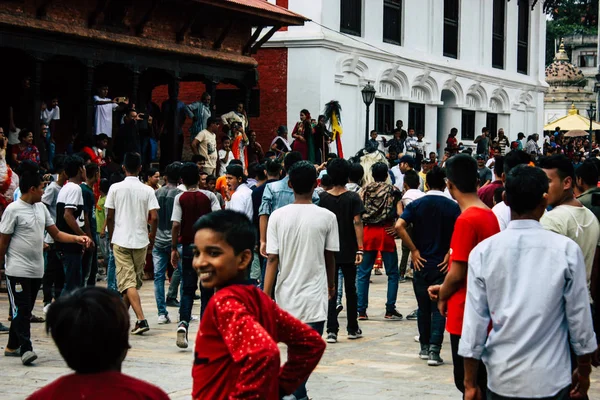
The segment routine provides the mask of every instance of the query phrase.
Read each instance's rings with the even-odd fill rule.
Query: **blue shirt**
[[[280,208],[293,203],[294,201],[294,196],[293,189],[288,186],[289,176],[286,177],[276,182],[266,184],[266,186],[262,197],[262,201],[259,210],[259,215],[269,215],[274,211]],[[313,192],[312,197],[313,204],[319,204],[319,195]]]
[[[424,268],[438,268],[438,264],[443,261],[450,248],[450,244],[456,220],[461,213],[460,208],[457,203],[447,198],[442,191],[430,190],[426,195],[419,199],[413,201],[406,206],[400,218],[408,224],[413,224],[411,237],[415,246],[419,251],[422,257],[427,260],[424,264]]]

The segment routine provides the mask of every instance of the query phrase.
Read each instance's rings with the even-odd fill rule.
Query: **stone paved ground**
[[[386,276],[373,276],[369,315],[371,320],[361,324],[365,337],[355,341],[348,341],[342,331],[338,344],[329,345],[319,366],[313,374],[308,385],[310,397],[316,400],[355,400],[370,399],[374,400],[403,399],[441,400],[460,399],[459,393],[454,387],[449,345],[443,348],[442,355],[448,364],[438,367],[429,367],[417,357],[419,346],[413,339],[417,332],[416,321],[383,321],[386,283]],[[123,372],[153,383],[164,389],[172,399],[190,399],[191,385],[192,346],[186,350],[180,350],[175,345],[175,324],[157,325],[152,282],[146,282],[141,291],[143,306],[152,329],[143,336],[131,336],[131,348],[123,367]],[[51,340],[43,331],[43,324],[32,324],[32,333],[34,348],[40,357],[32,367],[23,367],[18,359],[0,356],[0,383],[2,387],[2,400],[23,399],[35,390],[69,371]],[[416,306],[410,283],[400,284],[398,308],[405,315]],[[600,385],[597,371],[592,382],[591,399],[600,399]],[[3,293],[0,297],[0,316],[6,316],[8,312],[7,296]],[[194,323],[189,338],[194,339],[198,324]],[[4,348],[8,336],[2,336],[0,340],[0,350]],[[41,300],[33,312],[41,316]],[[341,327],[345,326],[345,314],[341,313]],[[199,307],[197,303],[193,312],[199,314]],[[176,316],[176,309],[170,309],[172,315]],[[5,317],[1,317],[2,322],[6,323]]]

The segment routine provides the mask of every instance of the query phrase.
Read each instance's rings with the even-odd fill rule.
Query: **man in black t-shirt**
[[[358,326],[357,315],[356,266],[362,262],[363,248],[363,225],[361,216],[364,211],[363,203],[357,193],[346,190],[345,186],[348,182],[350,167],[349,161],[338,158],[330,161],[327,170],[329,176],[332,180],[334,186],[330,191],[320,193],[320,206],[327,209],[335,214],[338,222],[340,250],[335,256],[337,269],[342,271],[345,286],[347,310],[347,323],[348,339],[357,339],[362,337],[362,332]],[[336,307],[336,295],[329,300],[327,327],[327,343],[336,343],[339,329]],[[335,279],[337,293],[338,280]]]

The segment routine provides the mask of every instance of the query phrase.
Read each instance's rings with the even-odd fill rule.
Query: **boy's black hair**
[[[479,179],[476,160],[471,156],[464,154],[459,154],[449,158],[446,162],[446,174],[449,181],[462,193],[473,193],[477,192],[477,184]]]
[[[221,120],[219,118],[215,117],[211,117],[207,119],[206,127],[207,127],[213,124],[220,124],[221,122]]]
[[[253,168],[253,172],[255,176],[255,180],[256,179],[260,181],[264,181],[268,179],[267,178],[266,169],[264,164],[254,163]]]
[[[331,160],[339,158],[337,157],[339,156],[335,153],[334,153],[331,152],[327,154],[327,160]]]
[[[96,142],[104,140],[108,140],[109,138],[107,134],[103,133],[98,133],[100,134],[95,135],[95,140]]]
[[[557,173],[561,180],[571,177],[574,182],[575,180],[575,170],[573,164],[569,158],[563,154],[557,154],[548,157],[544,157],[539,160],[539,167],[543,169],[556,169]]]
[[[268,159],[267,161],[266,159],[265,165],[266,171],[268,176],[279,177],[281,173],[282,166],[280,162],[273,160]]]
[[[59,154],[54,156],[53,161],[53,169],[54,173],[59,174],[60,174],[64,171],[65,167],[66,156],[63,154]]]
[[[329,174],[325,174],[321,179],[320,184],[321,187],[325,188],[329,188],[334,186],[333,180],[331,176]]]
[[[426,182],[430,190],[437,190],[444,191],[446,184],[445,180],[446,176],[443,170],[439,166],[434,166],[426,175]]]
[[[296,151],[288,152],[284,159],[284,170],[289,173],[290,170],[294,164],[300,161],[302,161],[302,156],[300,152]]]
[[[32,186],[36,188],[39,187],[42,182],[39,173],[35,172],[27,171],[20,176],[19,185],[22,194],[26,194]]]
[[[317,179],[317,173],[313,164],[307,161],[300,161],[293,164],[292,168],[289,171],[289,181],[295,193],[300,195],[309,193],[312,191]]]
[[[65,163],[65,173],[69,179],[76,177],[82,167],[84,167],[84,160],[80,157],[74,155],[66,158]]]
[[[418,189],[420,185],[420,181],[418,173],[414,170],[408,170],[404,175],[404,183],[411,189]]]
[[[257,167],[260,167],[259,163],[255,162],[254,162],[248,165],[248,178],[257,179],[258,175]]]
[[[139,153],[129,152],[127,153],[126,153],[124,157],[123,166],[124,166],[126,171],[131,174],[137,174],[141,166],[141,157]]]
[[[589,186],[596,187],[598,183],[599,177],[599,172],[595,162],[590,159],[587,160],[575,170],[576,177],[582,179],[585,184]]]
[[[277,155],[276,154],[274,151],[268,150],[270,151],[267,151],[264,155],[265,158],[269,158]]]
[[[174,184],[178,184],[181,176],[181,169],[183,165],[181,162],[176,162],[169,164],[165,169],[165,175],[168,183]]]
[[[518,165],[509,172],[506,177],[505,188],[506,203],[510,207],[512,211],[520,215],[530,212],[536,209],[542,200],[544,194],[548,192],[549,186],[547,175],[539,168],[522,165]]]
[[[192,155],[191,162],[196,163],[204,161],[205,163],[206,159],[204,156],[203,156],[199,154]]]
[[[82,152],[75,153],[75,155],[81,158],[84,162],[84,164],[86,164],[91,161],[91,157],[88,153],[81,151]]]
[[[531,156],[524,151],[517,151],[513,150],[504,156],[503,168],[503,172],[506,176],[510,172],[512,168],[516,167],[518,165],[528,165],[531,161]]]
[[[144,174],[144,182],[145,182],[151,177],[155,175],[159,170],[155,168],[150,168],[146,170]]]
[[[237,159],[234,159],[229,162],[229,166],[234,165],[243,166],[243,165],[242,161]]]
[[[494,196],[493,194],[494,201],[496,204],[502,202],[503,200],[503,194],[505,191],[504,185],[499,187],[497,187],[494,191]]]
[[[499,155],[494,157],[495,162],[494,167],[494,174],[497,176],[501,177],[504,172],[504,156]]]
[[[107,194],[110,187],[110,184],[108,179],[101,179],[99,186],[100,191],[103,193]]]
[[[90,163],[86,165],[86,175],[87,179],[89,179],[93,177],[94,175],[98,173],[99,169],[99,165],[94,163]]]
[[[256,242],[255,228],[245,214],[231,210],[219,210],[202,216],[194,225],[194,232],[203,229],[208,229],[220,233],[227,244],[232,247],[236,255],[246,250],[252,251],[254,249]]]
[[[350,171],[350,163],[346,160],[342,158],[336,158],[331,160],[328,164],[327,171],[327,176],[331,177],[332,185],[337,186],[345,186],[348,182]]]
[[[360,163],[351,163],[350,166],[349,177],[349,181],[354,182],[352,183],[360,184],[363,179],[364,175],[364,169]]]
[[[385,163],[381,162],[377,162],[372,166],[371,171],[373,179],[377,182],[385,182],[387,179],[389,175],[388,165]]]
[[[92,286],[78,289],[68,295],[59,297],[49,308],[46,319],[46,332],[50,333],[67,365],[77,373],[84,374],[104,372],[120,365],[129,347],[129,333],[130,321],[129,314],[125,305],[119,294],[104,288]]]
[[[35,162],[31,160],[23,160],[18,166],[15,171],[19,176],[27,172],[35,173],[39,173],[39,165]]]
[[[181,179],[184,185],[189,186],[194,186],[199,183],[200,175],[198,167],[195,163],[191,162],[185,162],[181,168],[180,173]]]
[[[206,179],[207,184],[214,181],[215,182],[217,181],[217,177],[214,175],[208,175]]]

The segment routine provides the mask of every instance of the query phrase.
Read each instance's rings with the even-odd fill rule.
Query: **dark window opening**
[[[492,43],[492,66],[495,68],[504,69],[505,36],[505,0],[494,0],[493,7],[493,20]]]
[[[457,59],[458,55],[459,27],[459,0],[444,0],[444,26],[443,49],[443,56],[449,57]]]
[[[402,44],[402,0],[384,0],[383,36],[383,41],[389,43],[400,45]]]
[[[362,0],[341,0],[340,30],[340,32],[346,33],[352,35],[361,36],[362,16]]]
[[[462,123],[461,136],[461,140],[474,140],[475,136],[475,111],[467,110],[462,110]]]
[[[420,133],[418,132],[425,133],[425,105],[423,104],[409,103],[409,111],[408,128],[411,128],[415,130],[415,134]]]
[[[387,100],[383,100],[375,99],[375,130],[380,134],[391,134],[391,132],[394,127],[394,101]]]
[[[524,74],[528,74],[528,55],[529,33],[529,22],[530,6],[528,0],[519,0],[518,7],[518,38],[517,61],[517,72]]]
[[[494,113],[487,113],[486,120],[486,126],[490,131],[490,135],[493,139],[494,138],[496,137],[498,126],[497,128],[498,122],[498,115]]]

